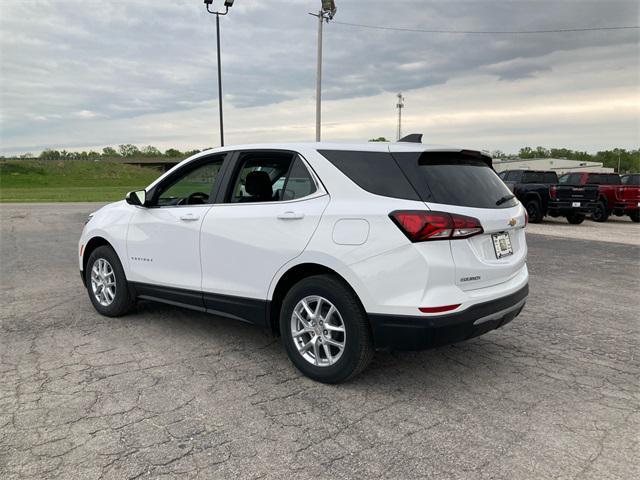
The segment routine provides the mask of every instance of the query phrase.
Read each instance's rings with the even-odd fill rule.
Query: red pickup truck
[[[591,216],[593,221],[605,222],[612,213],[618,216],[629,215],[632,221],[636,223],[640,221],[640,174],[631,174],[621,177],[617,174],[609,173],[580,172],[563,174],[559,179],[559,184],[570,185],[597,185],[599,191],[597,204]]]

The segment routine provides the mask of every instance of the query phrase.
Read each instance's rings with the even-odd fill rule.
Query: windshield
[[[582,175],[581,173],[573,173],[571,174],[566,174],[561,176],[558,181],[559,184],[575,185],[579,185]]]

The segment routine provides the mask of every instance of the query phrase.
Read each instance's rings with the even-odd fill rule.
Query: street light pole
[[[227,15],[230,7],[233,6],[234,0],[225,0],[224,5],[225,9],[224,12],[218,11],[212,11],[210,8],[214,0],[203,0],[208,13],[216,15],[216,28],[217,50],[218,97],[219,103],[219,117],[220,139],[221,146],[224,146],[224,131],[223,108],[222,80],[221,69],[221,50],[219,17],[222,15]]]
[[[221,67],[220,32],[219,18],[220,16],[216,13],[216,26],[217,48],[217,62],[218,84],[219,115],[220,140],[221,146],[224,146],[224,131],[223,108],[223,101],[222,84]]]
[[[318,34],[317,57],[316,95],[316,125],[315,134],[316,142],[321,141],[321,102],[322,68],[322,56],[323,34],[323,23],[333,19],[337,10],[335,4],[335,0],[322,0],[322,9],[316,14],[310,13],[310,15],[318,17]]]
[[[316,121],[315,138],[316,142],[320,142],[321,138],[321,94],[322,72],[322,58],[323,36],[323,26],[324,18],[321,10],[318,14],[318,34],[317,57],[317,67],[316,90]]]

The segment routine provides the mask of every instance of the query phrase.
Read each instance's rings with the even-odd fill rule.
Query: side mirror
[[[138,191],[134,191],[127,193],[125,199],[128,204],[136,206],[145,206],[146,198],[146,190],[140,190]]]

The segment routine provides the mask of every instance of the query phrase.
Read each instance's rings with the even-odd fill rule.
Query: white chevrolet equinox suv
[[[219,148],[202,152],[180,163],[143,190],[129,193],[125,200],[105,206],[90,216],[79,241],[79,263],[82,279],[96,311],[107,316],[122,316],[140,299],[165,302],[270,328],[280,336],[290,360],[309,378],[328,383],[342,382],[364,370],[376,349],[421,349],[462,341],[505,325],[521,312],[528,294],[528,282],[525,210],[493,170],[491,158],[481,152],[403,142],[348,144],[317,143],[252,145]]]

